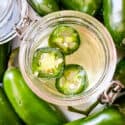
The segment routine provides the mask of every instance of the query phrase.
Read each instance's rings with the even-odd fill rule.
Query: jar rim
[[[19,63],[21,71],[25,80],[26,80],[27,84],[34,93],[40,97],[52,103],[52,102],[58,105],[75,105],[82,104],[88,101],[87,98],[88,100],[90,95],[91,96],[95,93],[101,93],[106,87],[105,88],[105,83],[109,83],[108,87],[109,85],[110,87],[110,81],[111,81],[115,70],[117,58],[115,45],[114,44],[112,39],[109,33],[105,27],[98,21],[94,18],[84,13],[79,12],[75,11],[58,11],[60,12],[55,12],[48,15],[39,20],[43,25],[48,21],[54,19],[62,17],[70,16],[74,16],[78,18],[87,20],[88,21],[95,26],[98,30],[99,31],[103,33],[103,37],[108,41],[107,43],[108,45],[106,46],[110,47],[110,50],[108,50],[109,57],[110,59],[108,60],[109,62],[108,68],[106,73],[104,75],[102,79],[103,79],[101,83],[96,86],[93,87],[87,92],[82,96],[78,98],[70,98],[63,99],[63,100],[56,97],[57,96],[53,97],[51,95],[41,94],[41,91],[32,83],[32,79],[31,79],[27,76],[27,72],[25,70],[24,66],[23,61],[25,50],[24,43],[26,46],[26,40],[28,36],[32,31],[33,27],[37,27],[35,26],[39,23],[37,22],[30,27],[30,29],[28,29],[23,41],[21,44],[21,46],[19,56]],[[48,97],[51,96],[52,98]]]

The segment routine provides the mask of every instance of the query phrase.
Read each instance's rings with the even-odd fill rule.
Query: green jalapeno
[[[87,13],[91,15],[95,15],[97,11],[100,7],[101,3],[101,0],[61,0],[61,1],[63,8],[70,10],[75,10]]]
[[[101,111],[89,116],[88,117],[79,119],[66,124],[64,125],[124,125],[125,123],[125,116],[115,107],[108,107]]]
[[[82,67],[82,66],[75,64],[70,64],[66,66],[64,72],[63,76],[57,79],[56,82],[56,87],[58,91],[66,95],[73,95],[81,93],[86,87],[88,83],[87,75],[85,71]]]
[[[63,53],[67,55],[72,53],[78,49],[80,44],[80,37],[78,32],[73,28],[69,26],[60,25],[58,26],[54,29],[50,35],[49,40],[49,45],[52,47],[56,47],[60,48]]]
[[[117,47],[121,49],[125,49],[125,0],[103,0],[103,11],[104,23],[107,28],[111,34]]]
[[[51,48],[45,47],[46,48],[41,48],[36,50],[34,53],[32,61],[32,68],[34,75],[38,76],[36,77],[45,78],[56,78],[61,76],[63,72],[64,66],[64,57],[60,50],[55,48]]]
[[[47,14],[52,12],[57,11],[59,10],[59,6],[57,1],[55,0],[27,0],[28,2],[35,11],[41,16],[43,16]]]
[[[5,92],[4,92],[2,87],[0,87],[0,125],[24,125],[21,120],[20,120],[18,116],[15,112],[13,108],[10,103],[5,94]]]

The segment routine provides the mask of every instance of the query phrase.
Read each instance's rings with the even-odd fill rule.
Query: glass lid
[[[0,3],[0,21],[2,21],[3,17],[4,19],[7,14],[9,9],[11,8],[12,4],[12,0],[4,0],[4,1]]]
[[[16,36],[15,27],[16,25],[17,27],[20,26],[23,22],[23,18],[26,17],[28,10],[27,4],[26,0],[4,0],[4,1],[0,3],[0,44],[6,43],[7,42],[14,38]]]

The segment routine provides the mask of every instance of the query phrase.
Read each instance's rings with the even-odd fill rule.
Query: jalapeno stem
[[[94,103],[88,108],[84,111],[82,110],[77,109],[71,106],[68,106],[68,110],[72,112],[74,112],[85,115],[86,117],[96,108],[99,103],[98,99],[95,103]]]

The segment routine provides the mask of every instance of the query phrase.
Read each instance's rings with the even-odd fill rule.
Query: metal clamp
[[[37,18],[36,20],[32,20],[29,16],[25,16],[23,19],[21,26],[16,26],[16,24],[14,28],[16,32],[18,37],[20,37],[20,41],[21,40],[23,39],[23,35],[26,29],[31,23],[32,21],[32,23],[37,21]]]
[[[111,105],[117,97],[122,89],[125,88],[125,86],[119,81],[112,81],[111,87],[107,90],[102,93],[99,98],[99,102],[102,104],[106,104]]]

